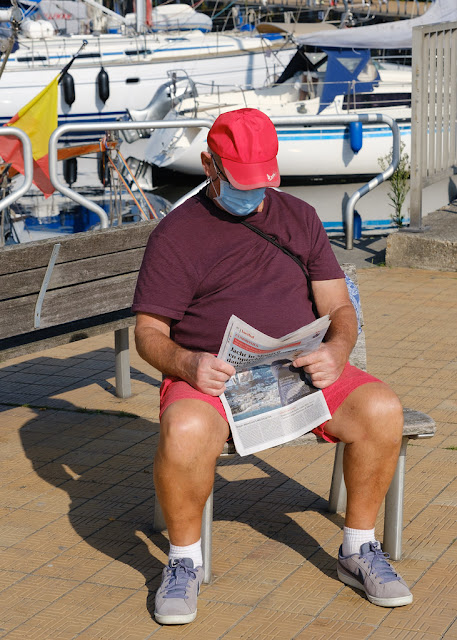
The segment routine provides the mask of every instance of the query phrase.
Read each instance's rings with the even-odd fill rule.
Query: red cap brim
[[[226,175],[230,182],[236,189],[243,190],[247,190],[265,187],[278,187],[280,183],[280,175],[276,157],[262,163],[248,164],[235,162],[221,157],[221,161]]]

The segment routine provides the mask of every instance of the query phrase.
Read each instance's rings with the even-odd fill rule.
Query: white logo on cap
[[[276,176],[276,172],[275,171],[272,175],[266,174],[267,176],[268,181],[272,181]]]

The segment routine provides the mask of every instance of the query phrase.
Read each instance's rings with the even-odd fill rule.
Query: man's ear
[[[202,151],[201,154],[201,161],[205,174],[208,178],[211,177],[212,160],[211,157],[210,153],[206,151]]]

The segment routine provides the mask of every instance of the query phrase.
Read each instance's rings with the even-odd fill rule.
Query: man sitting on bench
[[[337,562],[339,580],[364,591],[372,603],[391,608],[412,603],[412,596],[406,584],[387,561],[373,532],[377,514],[394,474],[402,438],[403,412],[399,399],[386,384],[347,363],[357,337],[357,320],[342,273],[315,209],[303,201],[274,189],[280,182],[277,160],[278,138],[271,120],[257,109],[241,109],[219,115],[207,136],[208,150],[201,153],[202,166],[208,179],[208,186],[164,218],[150,236],[139,275],[133,307],[137,315],[136,342],[139,355],[165,375],[161,389],[160,438],[153,469],[156,492],[168,528],[170,543],[169,562],[156,597],[155,618],[161,624],[183,624],[196,619],[197,597],[203,574],[200,536],[202,512],[213,485],[216,461],[230,432],[220,397],[235,369],[216,357],[229,318],[233,314],[270,336],[280,337],[314,320],[316,314],[331,316],[331,325],[319,350],[292,363],[309,374],[315,386],[322,389],[333,419],[314,430],[329,442],[345,442],[344,463],[347,503],[343,540]],[[291,257],[241,223],[244,218],[277,241],[300,259],[308,273],[313,302],[304,272]]]

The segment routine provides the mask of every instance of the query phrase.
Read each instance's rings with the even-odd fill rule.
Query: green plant
[[[404,219],[402,212],[403,205],[407,194],[410,188],[409,182],[410,172],[409,156],[404,150],[406,145],[401,141],[400,148],[400,158],[397,168],[392,175],[390,179],[391,191],[387,194],[391,202],[390,206],[394,207],[394,214],[391,215],[392,222],[399,227],[403,227]],[[378,158],[378,163],[383,171],[388,167],[392,160],[392,152],[389,152],[386,156]]]

